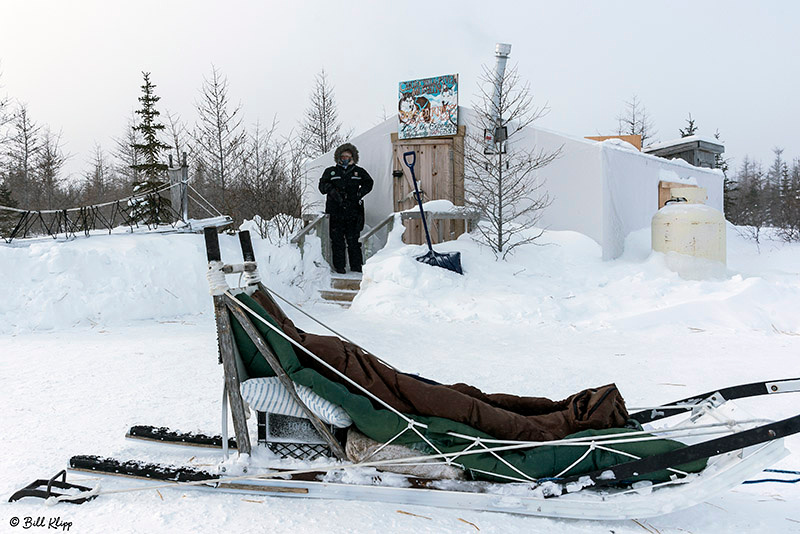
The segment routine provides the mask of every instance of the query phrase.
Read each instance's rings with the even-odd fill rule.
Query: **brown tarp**
[[[311,334],[300,331],[269,296],[257,292],[252,296],[278,323],[288,336],[388,404],[402,413],[441,417],[465,424],[499,439],[543,441],[555,440],[583,430],[598,430],[625,426],[628,417],[623,398],[614,384],[583,390],[559,402],[537,397],[523,397],[506,394],[487,394],[467,384],[442,385],[395,371],[358,347],[337,337]],[[327,378],[342,383],[341,378],[295,346],[295,353],[303,366],[313,369]],[[344,384],[354,393],[364,395],[350,384]]]

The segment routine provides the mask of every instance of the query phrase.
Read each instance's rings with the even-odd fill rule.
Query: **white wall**
[[[573,230],[588,236],[602,244],[602,194],[603,190],[602,169],[602,161],[597,143],[578,138],[574,138],[546,130],[529,128],[525,136],[520,136],[520,143],[545,153],[561,150],[561,155],[551,163],[536,172],[536,178],[543,181],[551,203],[543,212],[539,223],[542,227],[554,230]]]
[[[397,118],[393,117],[349,140],[359,151],[359,166],[366,169],[375,182],[374,189],[364,198],[366,226],[372,227],[393,211],[392,168],[392,155],[391,133],[397,132]],[[306,180],[304,198],[307,212],[324,212],[325,197],[318,190],[319,180],[324,169],[335,164],[333,157],[334,149],[305,164],[305,176]]]
[[[708,205],[722,211],[722,173],[716,170],[694,167],[681,160],[670,161],[621,147],[618,141],[598,142],[531,127],[524,134],[517,134],[516,143],[548,152],[562,148],[561,156],[537,172],[536,177],[543,181],[552,203],[543,211],[539,225],[548,229],[577,231],[592,238],[602,246],[604,259],[616,259],[623,251],[625,237],[631,232],[650,225],[650,220],[658,208],[658,181],[691,182],[707,189]],[[393,117],[349,140],[359,149],[359,165],[367,170],[375,181],[373,191],[365,197],[366,226],[373,227],[393,211],[392,149],[391,134],[397,131],[397,118]],[[319,193],[318,184],[322,171],[333,164],[333,150],[305,164],[306,184],[304,198],[309,212],[324,212],[324,196]],[[474,112],[466,108],[459,108],[459,125],[469,124]]]
[[[603,165],[603,236],[601,242],[604,259],[614,259],[623,253],[625,237],[631,232],[650,226],[652,217],[658,209],[658,181],[684,182],[697,185],[706,189],[708,197],[706,204],[722,212],[723,206],[723,176],[720,170],[695,167],[681,160],[669,160],[619,148],[608,142],[597,143],[601,150]]]

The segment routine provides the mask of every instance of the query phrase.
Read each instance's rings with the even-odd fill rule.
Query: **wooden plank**
[[[610,139],[620,139],[625,141],[631,144],[639,150],[642,151],[642,140],[641,135],[635,134],[637,135],[623,135],[601,136],[587,136],[584,138],[601,142]]]
[[[443,213],[426,211],[426,219],[449,220],[462,220],[475,219],[479,218],[479,214],[470,212],[464,213]],[[401,220],[414,219],[420,219],[421,215],[418,210],[414,212],[405,212],[401,214]]]
[[[419,138],[399,139],[396,133],[391,133],[391,140],[393,144],[416,145],[424,146],[440,144],[449,141],[453,139],[453,136],[432,137],[424,138]],[[460,125],[459,130],[465,127],[461,126]]]
[[[225,304],[237,320],[276,374],[281,383],[301,408],[315,428],[326,441],[337,458],[343,460],[347,459],[345,451],[323,422],[304,404],[297,394],[292,381],[281,366],[277,357],[250,320],[246,312],[237,301],[225,295]]]
[[[277,493],[298,494],[308,494],[309,492],[308,488],[279,486],[271,486],[259,484],[247,484],[237,483],[221,482],[216,484],[218,488],[232,490],[241,490],[248,491]]]
[[[672,188],[687,187],[699,187],[696,185],[677,182],[660,181],[658,187],[658,210],[665,206],[666,202],[671,199],[671,192]]]
[[[233,336],[224,296],[213,296],[219,349],[224,371],[224,376],[234,427],[239,454],[251,454],[251,445],[248,432],[244,404],[240,394],[240,380],[236,365],[233,344]]]
[[[464,206],[465,202],[465,185],[464,142],[466,130],[466,126],[458,126],[458,134],[454,138],[450,155],[452,162],[453,176],[453,180],[452,184],[453,190],[452,196],[454,205],[459,206]],[[452,229],[454,239],[464,233],[466,229],[466,223],[461,221],[454,221]]]

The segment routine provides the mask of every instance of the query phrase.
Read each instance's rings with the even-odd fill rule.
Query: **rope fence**
[[[106,230],[110,234],[115,227],[128,226],[131,230],[142,227],[153,229],[165,224],[174,228],[181,222],[186,222],[187,212],[180,213],[181,205],[175,206],[175,190],[186,195],[186,202],[190,200],[210,218],[223,216],[219,210],[190,185],[182,190],[183,183],[179,182],[162,186],[158,189],[112,201],[86,206],[63,209],[23,209],[0,205],[0,236],[6,243],[10,243],[15,239],[49,236],[55,238],[62,236],[66,239],[74,237],[80,232],[88,236],[94,230]]]

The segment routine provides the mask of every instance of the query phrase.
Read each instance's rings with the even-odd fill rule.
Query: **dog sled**
[[[69,470],[146,481],[140,488],[177,487],[281,497],[358,500],[514,513],[537,516],[602,520],[652,517],[692,506],[741,484],[787,456],[782,438],[800,432],[800,415],[774,422],[749,415],[736,400],[800,391],[800,379],[796,378],[733,386],[628,414],[614,385],[582,391],[563,401],[485,394],[464,384],[448,386],[401,372],[339,335],[319,336],[298,330],[277,303],[281,298],[262,283],[247,232],[240,233],[244,263],[232,265],[222,263],[215,229],[205,231],[209,264],[208,279],[214,302],[220,356],[225,382],[223,429],[220,436],[190,434],[153,426],[134,426],[126,437],[160,444],[221,449],[224,461],[209,469],[94,456],[72,456]],[[10,501],[32,496],[79,504],[116,491],[69,484],[63,472],[48,480],[38,480],[13,495]],[[256,461],[247,420],[250,409],[256,412],[258,446],[271,450],[273,461]],[[242,287],[229,288],[225,275],[241,273]],[[234,437],[227,436],[228,409],[233,423]]]

